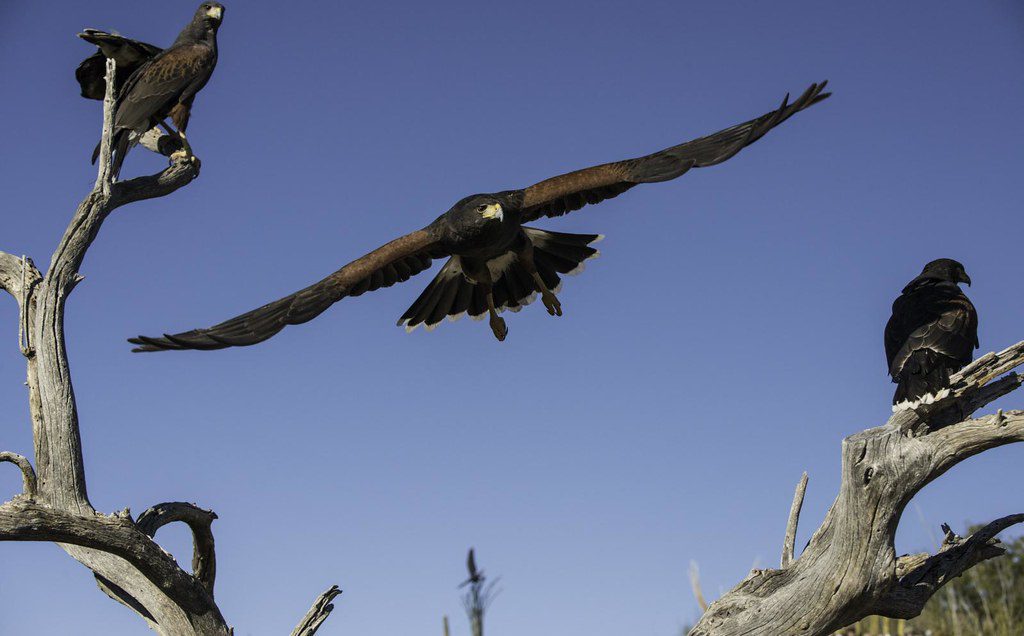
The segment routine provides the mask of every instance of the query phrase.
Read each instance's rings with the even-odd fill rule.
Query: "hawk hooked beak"
[[[218,21],[222,21],[223,12],[223,8],[219,6],[213,6],[208,9],[206,13],[207,17],[211,18]]]
[[[503,211],[501,205],[497,203],[486,206],[485,210],[481,212],[481,216],[486,219],[491,219],[496,218],[500,221],[503,221]]]

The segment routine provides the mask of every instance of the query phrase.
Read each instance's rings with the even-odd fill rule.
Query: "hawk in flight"
[[[287,326],[310,321],[339,300],[397,284],[429,268],[434,259],[449,259],[397,323],[410,331],[422,324],[430,331],[446,318],[454,320],[464,314],[477,318],[488,316],[491,330],[498,341],[506,339],[507,327],[499,313],[506,309],[515,312],[539,295],[549,315],[562,316],[562,307],[557,297],[562,275],[576,272],[586,260],[599,254],[593,245],[600,235],[558,233],[523,225],[547,217],[556,217],[617,196],[639,184],[673,180],[693,168],[712,166],[726,161],[796,113],[828,97],[824,82],[812,85],[791,104],[787,95],[778,109],[733,127],[642,157],[594,166],[547,179],[523,189],[467,196],[427,226],[396,239],[354,261],[307,288],[211,327],[156,337],[140,336],[129,340],[141,351],[196,349],[207,350],[256,344],[271,337]]]

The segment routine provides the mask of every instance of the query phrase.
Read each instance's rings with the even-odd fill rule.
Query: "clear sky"
[[[217,510],[218,602],[239,635],[287,634],[318,593],[335,581],[346,591],[322,634],[439,634],[442,614],[452,615],[454,634],[468,634],[456,591],[468,546],[504,589],[489,616],[489,634],[672,636],[698,613],[685,573],[695,559],[710,597],[740,581],[752,565],[776,565],[793,488],[804,469],[811,477],[799,543],[809,537],[837,492],[841,437],[885,421],[893,388],[885,373],[881,333],[896,293],[933,257],[961,259],[973,279],[983,352],[1024,339],[1021,281],[1024,9],[1014,0],[888,3],[616,1],[250,2],[227,3],[218,71],[196,101],[189,136],[204,165],[200,179],[172,196],[123,208],[110,218],[90,252],[67,310],[69,348],[80,410],[90,497],[101,511],[186,499]],[[726,163],[537,225],[555,230],[605,233],[601,257],[563,287],[564,318],[550,318],[539,304],[508,316],[509,340],[496,342],[485,324],[466,321],[408,335],[394,324],[430,277],[340,303],[318,319],[253,348],[207,353],[130,354],[126,336],[207,326],[299,289],[390,239],[424,225],[466,194],[522,187],[561,172],[647,153],[746,120],[826,77],[834,94]],[[4,121],[0,250],[31,255],[42,268],[95,174],[87,159],[99,135],[100,104],[79,98],[72,70],[92,50],[73,35],[83,27],[106,28],[166,46],[195,9],[195,2],[3,0],[0,6],[0,121]],[[0,544],[0,633],[140,635],[142,622],[97,591],[88,572],[51,544]],[[992,451],[954,470],[922,493],[904,516],[897,547],[901,552],[930,548],[941,522],[983,521],[1024,510],[1022,447]],[[0,299],[0,448],[30,454],[31,442],[13,302]],[[185,563],[191,559],[187,528],[167,526],[157,537]],[[137,149],[125,164],[124,176],[156,172],[163,160]],[[0,469],[0,501],[21,488],[16,470]]]

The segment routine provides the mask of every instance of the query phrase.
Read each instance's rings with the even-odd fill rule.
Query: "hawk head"
[[[923,282],[940,282],[965,283],[970,286],[971,280],[961,263],[953,259],[941,258],[932,261],[925,265],[920,275],[913,280],[904,288],[904,292]]]
[[[506,211],[502,201],[496,196],[485,194],[469,196],[457,203],[451,211],[460,226],[468,228],[477,228],[492,225],[500,225],[506,219]]]
[[[959,262],[955,260],[947,258],[930,261],[924,268],[920,277],[924,277],[957,283],[966,283],[969,287],[971,284],[971,279],[967,274],[963,265]]]
[[[222,21],[224,12],[224,5],[218,2],[210,0],[201,4],[197,10],[195,17],[196,21],[200,21],[207,24],[215,29],[219,26]]]

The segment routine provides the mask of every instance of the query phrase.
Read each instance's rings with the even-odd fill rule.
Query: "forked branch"
[[[320,595],[293,631],[291,636],[313,636],[334,609],[333,599],[342,593],[338,586],[334,585]]]
[[[193,535],[193,551],[192,574],[206,589],[212,598],[214,591],[214,585],[216,573],[216,565],[215,544],[212,529],[212,522],[219,517],[211,510],[206,510],[189,503],[177,502],[169,502],[156,505],[142,513],[136,522],[137,526],[150,537],[154,537],[159,528],[169,523],[180,521],[188,525]]]

